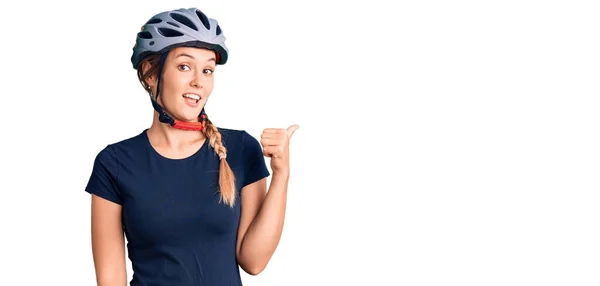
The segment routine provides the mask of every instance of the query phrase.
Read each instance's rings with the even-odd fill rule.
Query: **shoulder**
[[[146,133],[146,129],[137,134],[133,135],[117,141],[110,142],[106,145],[104,149],[100,151],[100,154],[105,153],[111,153],[115,156],[119,156],[129,154],[133,152],[143,150],[148,144]]]
[[[218,130],[221,135],[221,138],[225,141],[229,141],[234,142],[238,141],[242,139],[244,135],[242,134],[246,131],[242,130],[234,129],[221,127],[217,127]]]
[[[142,150],[145,143],[145,130],[142,132],[124,139],[107,143],[96,155],[96,159],[95,160],[97,164],[113,166],[116,167],[116,161],[124,155],[129,155],[136,151]]]
[[[257,146],[255,145],[260,145],[257,139],[245,130],[217,127],[221,135],[224,144],[232,146],[240,147],[242,149],[251,148]]]
[[[270,175],[270,173],[267,167],[260,141],[245,130],[241,130],[226,128],[222,128],[216,127],[222,135],[222,139],[228,151],[228,161],[234,171],[240,171],[242,175],[239,177],[241,185],[238,187],[242,188],[250,184]]]
[[[140,131],[139,133],[121,140],[109,144],[109,146],[111,146],[115,149],[138,149],[142,146],[146,145],[148,141],[146,136],[147,129]]]
[[[254,164],[263,157],[263,152],[262,147],[258,139],[245,130],[232,129],[228,128],[217,128],[222,135],[222,142],[228,150],[228,154],[232,155],[231,158],[231,164],[240,164],[246,166]]]
[[[118,204],[123,204],[123,199],[119,186],[121,170],[123,169],[123,160],[126,158],[131,158],[130,154],[140,150],[139,146],[144,143],[143,132],[128,138],[107,144],[96,154],[93,165],[92,171],[85,189],[88,193],[92,193]]]

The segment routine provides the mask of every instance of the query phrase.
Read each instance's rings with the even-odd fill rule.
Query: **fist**
[[[271,167],[273,172],[288,171],[289,169],[289,145],[290,139],[293,134],[299,127],[298,125],[294,124],[286,129],[280,128],[268,128],[264,129],[261,138],[261,144],[263,148],[263,155],[271,158]]]

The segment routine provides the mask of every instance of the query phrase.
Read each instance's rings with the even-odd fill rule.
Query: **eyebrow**
[[[182,57],[188,57],[194,60],[197,60],[194,57],[186,53],[182,53],[175,56],[175,58]],[[216,63],[216,59],[215,58],[211,58],[206,61],[212,61]]]

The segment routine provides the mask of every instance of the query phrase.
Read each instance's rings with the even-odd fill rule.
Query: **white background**
[[[90,242],[90,195],[84,191],[96,155],[105,145],[133,136],[151,124],[153,109],[129,62],[137,31],[153,15],[164,10],[196,6],[220,22],[231,53],[228,64],[217,68],[215,88],[206,108],[216,126],[245,130],[258,137],[264,128],[301,125],[292,138],[292,172],[285,229],[279,246],[267,269],[257,277],[242,275],[244,285],[600,285],[600,188],[599,10],[594,1],[401,1],[359,1],[310,1],[105,1],[68,3],[64,1],[19,1],[18,6],[2,7],[1,63],[2,110],[0,202],[0,285],[96,285]]]

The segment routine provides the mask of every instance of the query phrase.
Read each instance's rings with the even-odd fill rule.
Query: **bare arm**
[[[241,189],[241,215],[236,248],[236,254],[238,263],[243,270],[252,275],[257,275],[265,269],[277,247],[283,230],[287,199],[287,194],[290,170],[289,155],[289,142],[292,135],[300,126],[292,125],[286,129],[278,128],[265,128],[261,137],[261,142],[264,156],[271,158],[271,166],[273,173],[272,179],[266,196],[266,177]]]
[[[125,258],[125,253],[124,236],[121,219],[122,206],[102,198],[94,194],[92,198],[91,230],[92,234],[92,246],[93,258],[95,266],[96,278],[98,286],[126,286],[127,282]]]
[[[287,188],[289,175],[286,173],[274,173],[268,192],[265,196],[266,188],[266,178],[242,188],[241,203],[242,212],[240,223],[240,231],[238,232],[237,253],[238,262],[242,269],[249,274],[256,275],[263,271],[271,258],[279,243],[283,228],[287,198]]]

